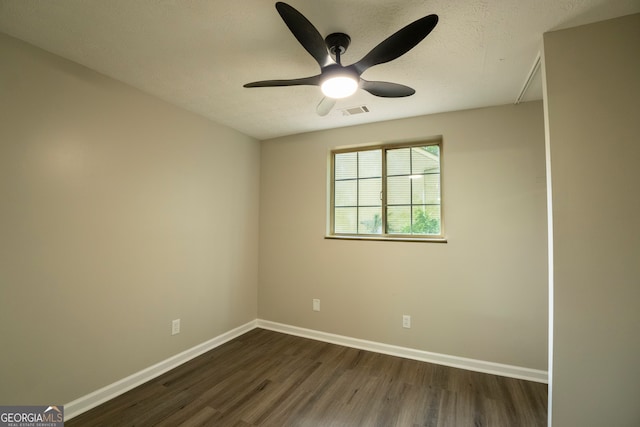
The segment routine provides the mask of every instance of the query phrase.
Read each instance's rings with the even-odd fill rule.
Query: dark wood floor
[[[355,426],[444,426],[458,427],[473,426],[546,426],[547,385],[452,368],[359,350],[260,329],[255,329],[157,378],[65,423],[66,427],[81,426]]]

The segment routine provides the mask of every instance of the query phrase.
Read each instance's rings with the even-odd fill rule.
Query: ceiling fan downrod
[[[325,38],[325,42],[330,53],[334,56],[337,63],[341,65],[340,57],[344,54],[349,46],[351,41],[350,36],[344,33],[332,33]]]

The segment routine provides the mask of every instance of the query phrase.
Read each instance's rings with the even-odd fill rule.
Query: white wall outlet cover
[[[406,328],[411,328],[411,316],[409,315],[403,315],[403,327]]]
[[[176,319],[172,321],[172,335],[176,335],[176,334],[180,333],[180,319]]]
[[[320,300],[318,299],[313,299],[313,311],[320,311]]]

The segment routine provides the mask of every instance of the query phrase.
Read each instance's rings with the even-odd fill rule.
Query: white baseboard
[[[169,358],[152,366],[142,370],[64,405],[65,421],[81,414],[140,385],[153,379],[170,370],[175,368],[196,357],[221,345],[257,327],[257,321],[253,320],[241,326],[231,330],[216,337]]]
[[[526,380],[543,383],[548,383],[548,372],[544,371],[430,352],[359,339],[284,324],[260,319],[256,319],[149,367],[64,405],[65,422],[107,401],[112,399],[173,369],[204,353],[213,349],[257,327],[269,330],[359,349],[452,367]]]
[[[354,348],[436,364],[508,377],[543,383],[548,383],[548,372],[534,369],[479,360],[430,352],[348,337],[264,320],[258,318],[257,327],[274,331]]]

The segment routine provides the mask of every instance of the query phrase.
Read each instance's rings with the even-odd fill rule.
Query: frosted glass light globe
[[[337,76],[328,79],[322,83],[321,90],[326,97],[337,99],[348,97],[355,93],[358,87],[358,82],[351,77]]]

